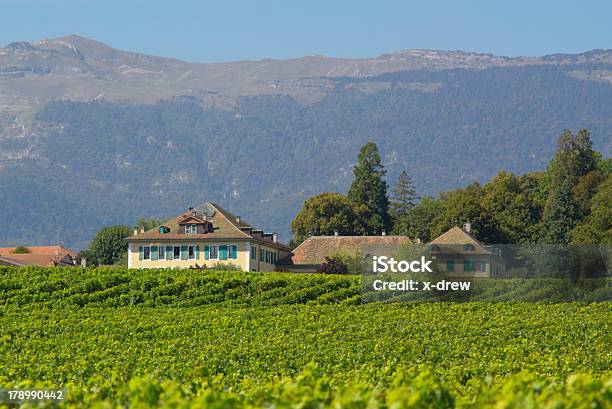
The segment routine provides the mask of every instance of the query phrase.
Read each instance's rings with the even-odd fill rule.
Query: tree
[[[504,243],[505,239],[498,229],[492,216],[487,210],[482,207],[481,202],[484,192],[483,188],[479,183],[475,182],[465,188],[449,192],[441,197],[445,200],[444,211],[434,221],[431,233],[432,237],[436,237],[456,225],[460,226],[469,221],[472,227],[471,232],[477,239],[486,243]]]
[[[12,252],[14,254],[27,254],[31,252],[29,248],[25,246],[18,246],[14,248]]]
[[[316,273],[325,274],[345,274],[349,273],[347,264],[339,257],[325,257],[325,262],[317,268]]]
[[[432,222],[444,212],[445,206],[443,199],[436,199],[429,197],[424,197],[415,206],[406,213],[398,217],[395,221],[394,230],[395,234],[405,235],[411,239],[418,239],[424,243],[431,241],[434,237],[431,236],[432,226]]]
[[[359,205],[365,205],[370,213],[370,217],[367,223],[367,234],[379,234],[382,229],[390,230],[391,224],[389,210],[389,200],[387,194],[387,184],[384,178],[386,171],[381,162],[381,158],[376,143],[369,142],[361,148],[357,158],[357,163],[354,168],[354,174],[355,178],[349,189],[348,198],[355,203]]]
[[[580,202],[584,202],[594,190],[591,186],[596,177],[584,179],[592,179],[590,183],[584,182],[585,188],[579,186],[580,178],[597,169],[598,156],[593,150],[588,130],[581,129],[575,136],[567,129],[559,138],[557,152],[547,171],[549,180],[548,199],[544,210],[541,235],[541,241],[548,244],[568,244],[571,238],[570,233],[582,217]],[[576,192],[575,187],[579,185]],[[574,197],[577,192],[578,197]]]
[[[572,244],[603,244],[612,245],[612,173],[599,186],[596,193],[590,201],[590,212],[588,217],[582,221],[578,223],[571,233]]]
[[[131,235],[131,229],[124,225],[117,225],[106,227],[97,232],[88,249],[83,252],[89,263],[96,265],[104,265],[121,264],[125,263],[127,250],[127,243],[124,239]]]
[[[144,228],[145,231],[152,229],[160,225],[165,221],[161,219],[152,218],[148,219],[147,219],[143,217],[140,217],[135,225],[139,228]]]
[[[366,229],[362,221],[368,218],[368,209],[364,206],[357,205],[349,200],[347,197],[339,193],[322,193],[305,201],[304,205],[291,223],[291,229],[294,235],[295,241],[299,243],[303,241],[310,235],[332,235],[336,232],[343,235],[366,234]]]
[[[500,172],[485,185],[481,205],[492,217],[499,232],[499,238],[505,243],[536,243],[543,207],[539,192],[539,174],[530,174],[522,176],[517,176],[511,173]]]
[[[391,213],[394,218],[400,217],[401,215],[405,214],[415,206],[418,200],[418,199],[412,178],[408,175],[406,171],[402,171],[395,186],[393,187],[390,202],[390,209]]]

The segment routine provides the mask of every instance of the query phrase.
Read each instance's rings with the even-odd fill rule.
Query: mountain
[[[0,49],[0,171],[2,200],[0,245],[55,243],[59,231],[62,243],[79,249],[84,247],[98,228],[111,223],[132,223],[140,216],[166,217],[205,200],[217,201],[257,225],[276,230],[287,240],[290,221],[306,197],[327,190],[345,192],[352,178],[352,165],[359,147],[370,139],[376,141],[383,155],[390,184],[404,168],[414,177],[420,194],[430,194],[486,179],[503,169],[520,173],[543,168],[554,153],[556,137],[565,129],[590,128],[596,148],[608,156],[612,151],[612,50],[595,50],[580,54],[514,58],[458,51],[409,50],[363,59],[347,59],[313,56],[294,59],[199,64],[117,50],[101,43],[73,35],[58,39],[12,43]]]

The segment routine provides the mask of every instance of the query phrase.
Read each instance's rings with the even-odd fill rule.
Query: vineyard
[[[360,277],[196,271],[130,271],[119,269],[86,269],[0,268],[0,387],[50,387],[67,389],[65,406],[148,407],[387,408],[607,408],[612,406],[612,309],[608,302],[566,302],[362,303]]]

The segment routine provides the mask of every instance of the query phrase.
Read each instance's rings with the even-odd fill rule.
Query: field
[[[67,389],[67,406],[181,407],[412,408],[490,407],[509,408],[604,408],[612,406],[612,309],[608,302],[574,303],[519,302],[413,303],[361,303],[359,277],[190,271],[157,271],[30,269],[0,268],[0,385],[4,387],[60,386]]]

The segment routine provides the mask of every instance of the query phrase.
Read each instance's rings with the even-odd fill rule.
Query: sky
[[[214,62],[251,59],[300,57],[306,55],[323,55],[341,57],[370,57],[390,52],[408,49],[434,49],[475,51],[511,56],[537,56],[555,53],[576,53],[598,48],[612,48],[612,1],[518,0],[507,1],[431,0],[414,1],[360,0],[243,1],[221,0],[212,1],[70,0],[0,0],[0,45],[22,40],[28,41],[74,34],[98,40],[120,49],[196,62]]]

